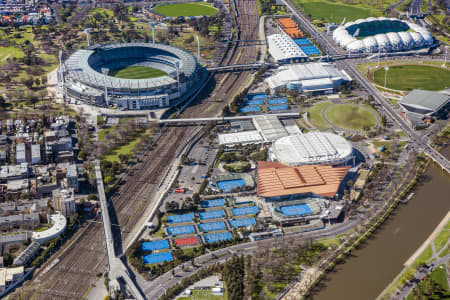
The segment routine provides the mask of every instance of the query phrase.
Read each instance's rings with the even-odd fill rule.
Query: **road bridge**
[[[126,283],[126,287],[137,300],[143,300],[144,298],[133,281],[132,281],[124,264],[116,255],[114,247],[114,240],[112,232],[107,200],[105,195],[100,163],[98,159],[95,162],[95,167],[96,179],[101,209],[102,220],[109,267],[108,278],[110,279],[109,283],[109,292],[112,296],[115,290],[120,290],[120,284],[118,279],[122,279]]]
[[[198,118],[176,119],[167,119],[159,120],[158,123],[161,124],[197,124],[205,122],[221,121],[224,122],[224,121],[239,120],[252,119],[255,117],[261,116],[264,114],[260,114],[256,115],[237,116],[231,117],[220,117]],[[298,111],[293,113],[283,113],[269,114],[272,115],[276,116],[279,118],[297,118],[301,115]]]

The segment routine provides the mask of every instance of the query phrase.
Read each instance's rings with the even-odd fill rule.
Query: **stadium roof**
[[[270,54],[276,61],[289,60],[291,59],[306,58],[308,57],[293,40],[292,38],[285,34],[274,34],[268,36],[267,39]]]
[[[315,164],[320,163],[325,163],[329,164],[343,162],[351,156],[352,152],[352,145],[346,140],[344,138],[334,134],[322,132],[308,132],[310,133],[303,134],[291,135],[277,140],[273,145],[272,151],[275,159],[289,165]]]
[[[327,197],[333,197],[337,192],[340,184],[346,175],[350,167],[349,166],[341,167],[335,167],[327,165],[309,165],[294,167],[290,167],[278,162],[258,162],[258,196],[264,197],[268,198],[310,193]]]
[[[257,116],[252,119],[257,130],[259,130],[266,141],[274,141],[280,138],[288,135],[286,130],[279,120],[277,116],[273,115],[264,115],[260,116]]]
[[[449,96],[445,94],[437,92],[428,91],[420,90],[413,90],[405,96],[403,98],[399,103],[401,106],[407,110],[413,110],[413,112],[418,112],[417,110],[423,111],[425,112],[434,113],[438,111],[443,107],[449,102]]]
[[[220,134],[218,136],[219,143],[220,145],[229,144],[241,144],[256,143],[260,143],[264,141],[264,140],[259,131],[255,130],[251,131],[248,131],[232,133]]]

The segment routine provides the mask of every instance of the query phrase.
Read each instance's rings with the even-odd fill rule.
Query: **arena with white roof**
[[[344,164],[353,158],[353,151],[352,146],[345,138],[331,133],[314,131],[303,134],[302,133],[281,138],[274,142],[270,154],[273,161],[278,161],[286,165],[293,166],[312,164]]]
[[[432,46],[434,42],[431,33],[425,28],[413,23],[393,18],[387,18],[383,17],[375,18],[371,17],[366,19],[359,19],[353,22],[350,22],[340,26],[333,32],[333,38],[340,46],[352,53],[357,53],[392,52],[407,51],[415,49],[426,48]]]
[[[338,86],[346,81],[350,81],[353,79],[343,70],[337,69],[334,65],[326,63],[308,63],[306,64],[294,64],[280,67],[278,73],[266,79],[266,82],[271,90],[276,91],[283,87],[305,93],[311,93],[318,92],[331,93]]]
[[[288,35],[284,34],[275,34],[267,36],[268,47],[269,53],[274,59],[277,63],[295,63],[302,62],[306,61],[308,57],[294,41]]]

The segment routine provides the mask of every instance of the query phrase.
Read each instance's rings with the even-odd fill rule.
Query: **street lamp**
[[[178,60],[175,64],[176,70],[177,82],[178,92],[180,92],[179,76],[179,68],[180,64]]]
[[[387,75],[389,68],[387,65],[386,67],[384,67],[385,72],[385,76],[384,87],[386,90],[387,76]]]
[[[198,49],[197,57],[198,55],[198,62],[200,65],[200,41],[198,35],[196,35],[197,44],[198,48],[197,51]]]
[[[152,29],[152,39],[154,45],[155,43],[155,23],[153,22],[149,22],[150,25]]]
[[[91,28],[86,28],[84,31],[86,35],[87,41],[87,45],[89,48],[90,44],[90,34]]]
[[[104,82],[105,96],[106,106],[109,107],[109,102],[107,88],[106,81],[106,77],[109,72],[109,69],[107,68],[101,68],[101,70],[104,75]]]
[[[446,67],[447,55],[448,50],[448,46],[446,44],[445,49],[444,62],[442,66],[442,67]]]

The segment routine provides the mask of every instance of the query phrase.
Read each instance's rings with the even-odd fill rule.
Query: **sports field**
[[[197,2],[195,3],[183,3],[177,4],[157,5],[154,9],[155,12],[165,16],[172,17],[177,17],[181,16],[185,17],[192,16],[199,16],[203,15],[207,16],[211,16],[217,13],[217,9],[204,2]]]
[[[294,3],[302,10],[313,19],[318,20],[322,20],[327,22],[338,23],[338,24],[342,22],[345,17],[346,22],[353,21],[358,19],[365,18],[372,16],[374,17],[381,16],[380,10],[373,8],[369,8],[361,6],[353,5],[349,5],[337,2],[333,2],[316,0],[295,0]]]
[[[399,66],[390,66],[387,74],[386,87],[397,90],[409,91],[415,89],[419,89],[436,91],[441,90],[447,87],[450,87],[450,71],[447,69],[437,67],[416,65],[403,65]],[[380,68],[371,75],[374,82],[380,86],[384,86],[385,76],[385,72],[384,68]]]
[[[324,115],[330,122],[337,126],[345,129],[356,130],[362,130],[365,128],[372,128],[377,125],[377,120],[373,112],[366,108],[359,106],[347,104],[340,104],[327,108]]]
[[[323,109],[332,104],[331,102],[327,101],[326,102],[322,102],[315,105],[308,109],[308,118],[311,124],[317,128],[322,130],[325,129],[330,128],[330,125],[324,120],[323,119],[321,115]]]
[[[109,76],[118,77],[116,78],[133,79],[139,79],[159,77],[162,76],[167,75],[167,73],[161,70],[149,67],[141,66],[130,66],[125,68],[116,70],[111,70],[109,74]]]

